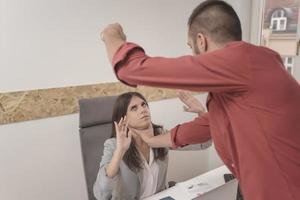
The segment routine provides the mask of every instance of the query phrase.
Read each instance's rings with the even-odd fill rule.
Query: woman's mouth
[[[147,115],[146,115],[142,117],[140,118],[142,119],[146,119],[151,117]]]

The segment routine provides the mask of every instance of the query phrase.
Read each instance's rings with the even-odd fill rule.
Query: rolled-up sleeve
[[[114,66],[114,70],[115,74],[119,81],[120,81],[123,83],[132,87],[136,87],[138,85],[127,82],[120,77],[119,78],[118,72],[120,67],[126,62],[131,62],[129,61],[133,59],[137,56],[133,56],[129,57],[131,54],[134,55],[134,51],[140,51],[144,53],[144,50],[139,46],[133,43],[126,43],[126,45],[121,46],[113,58],[112,65]]]
[[[194,119],[193,121],[178,125],[171,130],[172,149],[174,149],[178,147],[182,147],[186,145],[193,144],[204,143],[210,140],[211,136],[210,132],[209,125],[208,113]]]

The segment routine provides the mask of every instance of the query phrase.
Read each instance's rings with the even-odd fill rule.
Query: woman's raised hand
[[[126,115],[125,117],[122,117],[118,123],[116,122],[114,122],[116,133],[117,146],[117,150],[123,152],[121,153],[125,153],[128,149],[130,146],[132,140],[132,136],[131,132],[128,131],[128,120],[126,119]]]

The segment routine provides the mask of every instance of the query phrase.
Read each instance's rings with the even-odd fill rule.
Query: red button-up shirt
[[[209,96],[207,101],[208,113],[201,117],[197,118],[193,121],[176,126],[171,132],[173,147],[183,146],[187,144],[200,143],[212,138],[216,149],[221,158],[227,166],[239,180],[245,200],[300,200],[300,87],[298,82],[285,70],[280,57],[277,53],[264,47],[259,47],[241,41],[230,43],[222,49],[196,56],[184,56],[176,58],[152,57],[147,56],[142,48],[132,43],[126,43],[118,50],[113,59],[113,65],[118,78],[123,82],[131,86],[140,85],[145,85],[157,87],[175,88],[196,91],[209,91]]]

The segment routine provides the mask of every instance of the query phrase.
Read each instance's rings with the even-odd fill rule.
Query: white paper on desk
[[[199,196],[215,188],[216,187],[214,187],[208,183],[202,182],[195,182],[185,181],[187,182],[182,182],[177,184],[182,188],[189,194],[190,198],[194,198]]]

